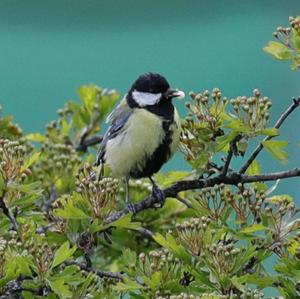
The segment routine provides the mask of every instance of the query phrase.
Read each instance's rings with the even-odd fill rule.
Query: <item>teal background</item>
[[[0,0],[0,102],[6,113],[14,114],[16,121],[28,132],[44,130],[44,124],[56,117],[56,110],[63,105],[66,100],[77,98],[76,88],[82,84],[95,83],[107,88],[114,88],[124,93],[139,74],[148,71],[160,72],[167,77],[172,86],[180,88],[187,92],[191,90],[198,91],[219,87],[227,97],[242,95],[250,95],[253,89],[258,87],[264,95],[268,96],[274,101],[272,121],[275,121],[283,109],[289,105],[292,97],[300,94],[300,72],[290,71],[287,63],[276,61],[262,51],[262,47],[272,38],[272,32],[280,25],[287,25],[288,16],[300,14],[300,0],[280,1],[276,0],[228,1],[221,0],[207,1],[187,1],[171,0],[167,1],[83,0]],[[295,145],[300,139],[300,112],[296,111],[281,130],[283,135],[280,139],[286,138],[292,141],[289,151],[291,158],[288,165],[281,165],[266,154],[261,155],[261,159],[264,163],[264,171],[273,170],[281,170],[300,165],[299,152],[300,148]],[[280,183],[279,192],[287,192],[293,195],[299,204],[299,180],[293,179]],[[181,157],[177,157],[167,168],[186,168]],[[180,109],[184,115],[184,107],[182,103]],[[241,162],[237,159],[236,166]]]

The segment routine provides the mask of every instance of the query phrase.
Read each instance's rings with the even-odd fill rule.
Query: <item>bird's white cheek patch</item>
[[[132,96],[135,101],[142,107],[149,105],[154,105],[158,103],[162,95],[161,93],[155,93],[140,92],[135,90],[132,92]]]

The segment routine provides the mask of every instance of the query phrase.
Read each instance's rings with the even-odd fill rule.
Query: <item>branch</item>
[[[1,208],[3,212],[7,217],[10,221],[12,225],[14,230],[17,231],[19,226],[16,220],[16,219],[10,210],[6,205],[4,199],[3,195],[1,198],[0,196],[0,208]]]
[[[106,277],[115,279],[121,281],[123,280],[121,272],[110,272],[99,270],[93,267],[90,267],[83,263],[78,262],[74,260],[69,260],[64,262],[64,264],[68,266],[73,265],[77,266],[82,270],[86,272],[92,272],[94,273],[101,278]]]
[[[260,152],[263,148],[263,142],[267,141],[271,139],[276,136],[266,136],[263,140],[255,149],[249,158],[246,162],[241,168],[239,172],[240,174],[245,173],[248,168],[251,164],[256,158]],[[287,117],[299,106],[300,102],[300,97],[296,98],[293,98],[293,102],[287,109],[279,118],[275,124],[274,128],[279,129]]]
[[[296,168],[291,170],[286,171],[263,174],[255,175],[246,175],[235,172],[232,172],[226,175],[220,174],[217,176],[203,179],[178,181],[170,187],[163,190],[164,194],[166,198],[177,198],[178,194],[183,191],[191,190],[200,189],[207,187],[211,187],[217,184],[223,183],[229,185],[236,185],[239,183],[249,183],[265,181],[273,181],[279,179],[283,179],[300,176],[300,168]],[[147,209],[154,208],[157,203],[159,203],[157,199],[150,196],[135,204],[136,213],[140,212]],[[128,209],[126,208],[122,210],[117,212],[110,216],[106,219],[105,223],[109,224],[117,220],[123,216],[129,213]]]
[[[87,151],[87,148],[94,145],[99,144],[100,144],[103,139],[103,137],[101,136],[94,136],[87,139],[81,139],[81,141],[77,147],[76,146],[76,151]]]
[[[228,152],[228,156],[227,157],[222,171],[222,175],[225,176],[227,174],[231,160],[233,155],[237,156],[238,155],[237,150],[237,142],[241,140],[242,136],[243,135],[238,134],[230,143],[230,147]]]

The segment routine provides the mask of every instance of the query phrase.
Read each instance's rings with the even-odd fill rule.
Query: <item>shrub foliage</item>
[[[263,289],[271,287],[284,298],[300,298],[300,221],[296,214],[300,211],[289,194],[275,194],[279,180],[300,175],[300,169],[294,169],[272,173],[261,173],[261,166],[256,158],[263,148],[281,163],[287,163],[286,141],[281,139],[279,129],[288,116],[299,106],[300,99],[293,99],[274,126],[269,124],[272,101],[255,90],[248,96],[241,96],[228,100],[217,88],[199,93],[191,92],[186,104],[187,115],[182,121],[182,135],[180,149],[192,171],[173,171],[166,174],[160,173],[155,177],[168,199],[163,207],[158,206],[155,198],[151,198],[150,185],[147,180],[134,180],[130,184],[132,200],[136,203],[137,214],[131,215],[124,206],[124,183],[110,176],[109,171],[99,180],[94,165],[95,153],[101,138],[101,124],[119,98],[116,91],[90,85],[79,88],[80,102],[71,101],[58,111],[58,119],[48,124],[44,133],[24,134],[9,116],[0,114],[0,298],[132,298],[136,299],[227,298],[263,298]],[[279,28],[275,36],[280,42],[270,42],[265,50],[277,58],[291,60],[293,68],[299,68],[299,18],[290,18],[292,29]],[[241,162],[241,169],[235,169],[230,162],[238,157]],[[248,147],[250,141],[256,145],[254,151]]]

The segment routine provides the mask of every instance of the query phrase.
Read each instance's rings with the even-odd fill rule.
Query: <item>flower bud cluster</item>
[[[156,272],[161,271],[161,283],[165,283],[171,280],[176,274],[176,272],[179,268],[179,263],[180,263],[179,259],[174,257],[172,253],[171,253],[166,249],[161,249],[159,250],[151,251],[147,254],[143,253],[140,253],[139,258],[139,269],[143,272],[145,276],[150,277]]]
[[[176,229],[178,237],[183,245],[188,248],[192,255],[199,256],[203,252],[205,244],[204,243],[204,235],[208,227],[211,222],[211,219],[204,216],[200,218],[192,218],[182,223],[176,223]]]
[[[233,106],[234,111],[238,117],[252,132],[264,129],[267,126],[269,118],[269,110],[273,104],[268,97],[261,97],[261,92],[257,89],[253,89],[253,96],[248,98],[245,96],[240,96],[234,99],[231,99],[230,102]]]
[[[0,277],[3,277],[4,267],[5,259],[6,261],[5,255],[5,251],[7,247],[7,241],[2,237],[0,237]]]
[[[22,180],[26,178],[29,171],[24,171],[22,174],[20,173],[23,162],[30,149],[27,145],[23,145],[18,141],[11,141],[7,139],[0,139],[0,172],[4,180],[16,180],[14,179]]]
[[[294,17],[290,16],[289,19],[290,26],[298,31],[300,30],[300,17],[298,16],[299,17]]]
[[[44,273],[48,271],[52,263],[54,256],[54,249],[49,245],[45,239],[45,236],[41,234],[39,235],[35,233],[36,227],[31,223],[27,223],[23,225],[22,230],[21,237],[19,242],[15,242],[14,246],[18,247],[19,246],[27,251],[32,257],[37,268],[39,273]],[[16,239],[11,239],[14,240]]]
[[[227,101],[227,99],[223,97],[221,92],[217,87],[210,92],[207,90],[202,93],[197,94],[193,92],[189,93],[193,101],[185,104],[189,111],[184,123],[183,122],[182,144],[181,148],[188,160],[196,159],[203,150],[207,150],[207,145],[210,141],[214,141],[217,136],[223,135],[223,131],[221,129],[221,123],[220,118],[225,108]]]
[[[41,151],[43,159],[40,160],[39,163],[36,163],[34,168],[40,180],[52,185],[55,180],[59,177],[63,177],[65,175],[72,175],[74,171],[81,161],[75,150],[71,145],[61,144],[55,144],[47,141],[42,145]],[[44,175],[47,174],[47,177]]]
[[[298,17],[289,16],[289,21],[290,27],[285,27],[279,26],[273,34],[274,37],[282,42],[287,45],[286,43],[289,42],[291,31],[292,33],[292,29],[296,30],[299,35],[300,29],[300,19],[299,15]]]
[[[204,209],[205,209],[212,219],[216,220],[217,221],[219,220],[221,216],[221,212],[226,201],[228,202],[232,200],[233,200],[233,194],[229,191],[231,190],[227,188],[226,189],[224,184],[220,184],[212,187],[209,187],[201,189],[197,194],[195,198],[199,203],[202,207]]]
[[[235,265],[235,261],[237,257],[244,249],[245,248],[236,248],[234,245],[234,240],[230,241],[232,242],[226,241],[227,242],[221,241],[207,246],[207,248],[210,254],[213,258],[212,260],[215,268],[222,273],[230,273]]]
[[[112,212],[116,206],[118,198],[119,188],[119,183],[118,179],[113,178],[109,177],[104,177],[99,180],[97,180],[93,174],[92,166],[88,165],[84,165],[76,176],[76,191],[81,194],[83,198],[87,200],[92,210],[94,216],[102,219]]]

